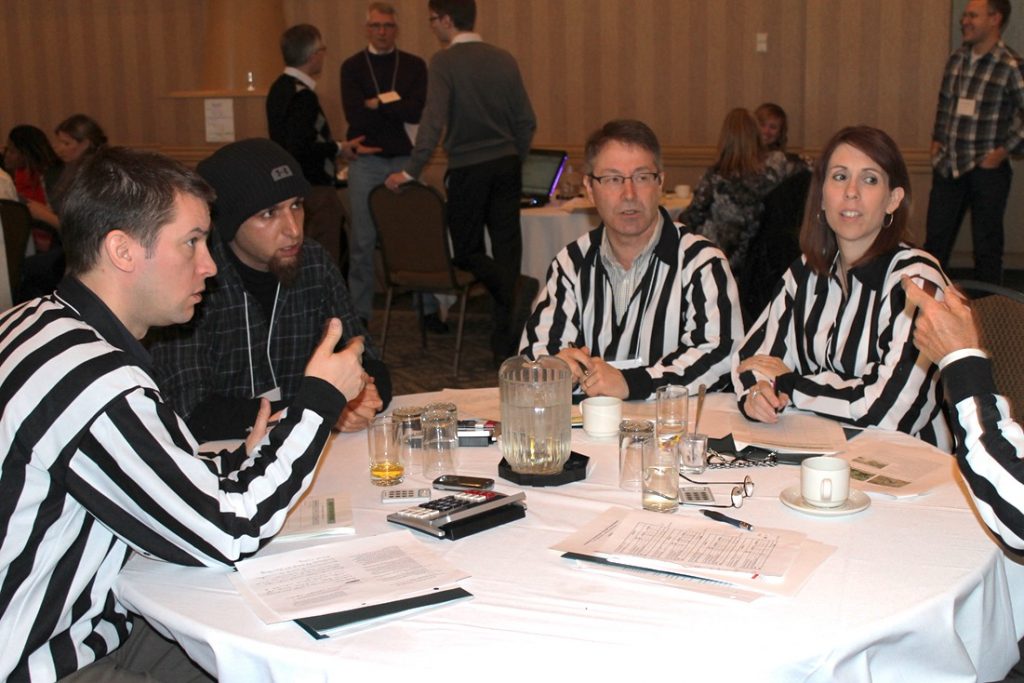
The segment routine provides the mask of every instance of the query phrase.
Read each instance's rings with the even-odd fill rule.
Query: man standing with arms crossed
[[[925,248],[939,259],[943,269],[947,268],[960,225],[967,209],[971,209],[975,280],[1001,283],[1004,236],[1003,220],[1012,177],[1008,154],[1024,151],[1024,66],[1019,55],[1001,41],[1001,32],[1009,19],[1011,7],[1008,0],[969,0],[961,20],[963,46],[951,55],[946,65],[940,92],[932,139],[933,181],[929,202]]]
[[[523,319],[538,283],[520,277],[522,243],[519,210],[522,188],[521,168],[536,129],[536,119],[515,59],[506,51],[485,43],[474,30],[476,15],[475,0],[429,0],[430,26],[440,41],[449,46],[431,59],[426,106],[409,165],[388,177],[386,185],[395,192],[404,183],[419,177],[444,131],[444,147],[449,158],[446,176],[448,224],[453,245],[455,265],[473,273],[487,287],[495,301],[491,346],[497,362],[516,352]],[[490,237],[492,258],[485,252],[484,225]]]
[[[386,180],[391,173],[399,171],[407,165],[412,146],[408,130],[419,122],[426,101],[427,67],[422,58],[395,48],[398,31],[397,10],[386,2],[373,2],[369,5],[366,24],[367,47],[346,60],[341,67],[341,93],[343,109],[349,125],[348,138],[365,137],[365,145],[381,148],[379,153],[362,155],[351,162],[349,168],[349,193],[352,217],[349,268],[349,287],[357,314],[365,321],[372,316],[374,284],[374,251],[376,243],[376,229],[369,211],[368,197],[372,189]]]

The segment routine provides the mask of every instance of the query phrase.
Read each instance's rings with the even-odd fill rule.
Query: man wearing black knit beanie
[[[367,383],[361,394],[349,401],[336,426],[341,431],[362,430],[391,399],[390,376],[354,310],[339,269],[317,242],[303,239],[303,200],[310,187],[295,159],[281,147],[268,139],[249,139],[227,145],[199,164],[196,170],[218,193],[211,212],[215,229],[209,246],[219,273],[207,281],[207,296],[189,324],[161,330],[151,346],[158,382],[169,400],[200,440],[241,437],[253,421],[261,397],[269,398],[275,409],[286,407],[294,396],[307,361],[321,335],[324,322],[332,316],[342,319],[344,344],[353,337],[364,336],[365,346],[363,361]]]

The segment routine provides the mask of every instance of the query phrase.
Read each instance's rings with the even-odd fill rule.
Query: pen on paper
[[[716,511],[703,509],[698,511],[710,519],[728,524],[747,531],[753,531],[754,527],[748,523],[728,516]]]

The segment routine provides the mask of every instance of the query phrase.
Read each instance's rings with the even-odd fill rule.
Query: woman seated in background
[[[715,164],[706,171],[695,189],[692,202],[679,216],[679,221],[692,231],[708,238],[720,247],[728,259],[734,275],[741,272],[750,240],[757,233],[765,195],[799,167],[791,166],[782,152],[765,152],[761,144],[757,123],[747,109],[737,108],[728,113],[723,123],[718,144],[719,156]]]
[[[793,164],[803,164],[808,166],[812,165],[812,159],[787,152],[788,138],[788,118],[784,109],[776,103],[766,102],[758,106],[754,113],[758,125],[761,142],[766,151],[778,151],[784,153],[788,161]]]
[[[775,423],[778,412],[789,405],[860,427],[875,426],[910,433],[949,451],[951,445],[950,433],[942,412],[938,370],[912,343],[913,316],[907,309],[901,278],[904,274],[933,294],[949,284],[934,257],[905,243],[910,199],[908,169],[894,141],[881,130],[862,126],[843,129],[828,142],[815,168],[800,238],[802,255],[784,275],[771,300],[749,332],[734,360],[733,379],[742,412],[750,419]]]
[[[51,225],[47,218],[51,216],[48,193],[56,186],[62,170],[62,165],[44,132],[35,126],[20,125],[12,128],[8,136],[4,159],[8,171],[12,172],[18,194],[26,203],[34,219]],[[44,226],[33,227],[32,237],[36,253],[48,251],[53,243],[53,233]]]
[[[41,219],[59,228],[59,216],[64,193],[66,189],[82,161],[107,143],[107,138],[101,126],[92,118],[84,114],[74,114],[61,122],[55,129],[56,153],[64,165],[59,179],[49,196],[51,215]]]

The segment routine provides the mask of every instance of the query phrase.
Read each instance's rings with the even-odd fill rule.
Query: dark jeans
[[[943,269],[947,268],[957,235],[967,209],[971,209],[972,237],[976,280],[1001,284],[1004,235],[1003,220],[1012,178],[1010,163],[1005,161],[995,169],[976,168],[959,178],[947,177],[935,172],[928,207],[926,240],[924,248],[939,259]]]
[[[494,299],[495,341],[504,343],[503,337],[508,335],[515,283],[521,267],[522,245],[519,204],[522,190],[521,161],[517,156],[509,156],[477,164],[448,170],[445,176],[447,195],[447,214],[455,265],[474,274],[487,288]],[[491,244],[491,257],[486,254],[484,238],[485,225]]]

